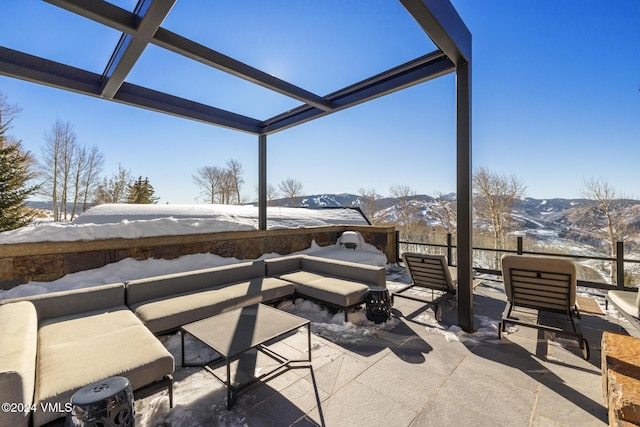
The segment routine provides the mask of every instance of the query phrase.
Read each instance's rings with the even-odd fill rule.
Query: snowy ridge
[[[160,236],[211,233],[229,231],[258,230],[258,208],[253,206],[223,205],[152,205],[106,204],[89,209],[71,223],[38,223],[12,231],[0,233],[0,244],[54,241],[75,241],[117,238],[134,238]],[[278,207],[268,207],[267,212],[267,228],[272,229],[280,229],[335,225],[367,225],[365,218],[355,209],[317,209]]]

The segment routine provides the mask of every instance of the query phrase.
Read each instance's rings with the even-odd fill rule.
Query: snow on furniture
[[[141,394],[167,387],[171,404],[174,358],[160,342],[126,306],[123,284],[112,284],[88,288],[45,294],[24,298],[20,301],[4,300],[0,306],[0,319],[4,325],[0,340],[0,354],[6,352],[6,357],[0,357],[0,392],[4,402],[35,405],[35,410],[31,411],[32,423],[36,427],[65,416],[64,409],[74,392],[87,385],[108,377],[118,375],[128,378],[134,390]],[[10,419],[0,419],[0,425],[25,425],[29,418],[28,414],[11,414],[1,413],[0,418],[9,415]],[[56,410],[40,410],[45,406]],[[37,354],[32,353],[35,344]]]
[[[355,250],[360,243],[360,236],[357,232],[353,231],[345,231],[338,240],[341,245],[348,249],[353,249]]]

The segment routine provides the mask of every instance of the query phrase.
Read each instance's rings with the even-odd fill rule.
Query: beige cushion
[[[386,271],[384,267],[377,267],[363,264],[322,258],[309,256],[306,256],[301,259],[301,269],[305,271],[320,273],[320,274],[367,283],[373,286],[386,287]]]
[[[301,284],[306,283],[317,280],[327,277],[326,275],[307,271],[303,271],[299,270],[301,271],[296,271],[280,275],[280,279],[292,282],[297,284]]]
[[[621,310],[632,316],[637,318],[640,317],[639,309],[638,304],[638,298],[640,298],[640,293],[636,292],[616,290],[610,290],[607,294],[609,299]]]
[[[34,305],[28,302],[18,302],[0,306],[0,375],[0,403],[8,403],[25,404],[28,408],[33,402],[35,381],[37,342],[37,330],[38,324],[37,315]],[[0,426],[10,426],[14,427],[25,426],[29,424],[29,412],[18,412],[0,411]]]
[[[296,285],[296,293],[305,296],[343,307],[347,307],[365,302],[369,289],[368,285],[352,281],[329,277],[325,277],[312,281],[304,283],[300,283]]]
[[[265,268],[263,260],[222,266],[213,268],[166,275],[130,281],[126,283],[126,303],[130,306],[137,305],[144,302],[216,287],[231,283],[249,280],[264,276]]]
[[[251,280],[247,282],[237,283],[221,289],[225,292],[230,292],[235,301],[234,307],[243,307],[261,302],[265,302],[284,298],[295,293],[295,288],[294,284],[288,281],[272,277],[265,277]]]
[[[21,300],[31,301],[35,305],[38,315],[40,321],[50,318],[58,317],[124,305],[125,301],[125,295],[124,284],[120,283],[110,284],[57,292],[48,293],[31,296],[16,298],[4,301],[9,302]]]
[[[448,266],[446,257],[443,255],[406,252],[402,254],[402,259],[411,277],[412,285],[415,286],[442,292],[455,293],[457,289],[457,268]]]
[[[212,289],[198,291],[155,300],[131,306],[136,314],[152,332],[157,333],[177,329],[186,324],[212,316],[234,308],[246,306],[285,297],[294,293],[295,289],[293,284],[277,278],[258,278],[249,281],[230,284]]]
[[[301,269],[301,259],[304,257],[301,255],[295,255],[291,256],[286,256],[275,258],[265,260],[265,274],[268,276],[278,276],[283,274]]]
[[[157,381],[174,371],[174,358],[157,339],[135,316],[128,308],[123,306],[109,311],[99,311],[53,319],[42,322],[38,335],[39,342],[35,398],[36,403],[47,403],[64,405],[79,388],[112,376],[123,376],[128,378],[134,390]],[[66,414],[38,411],[33,415],[34,426],[39,426]]]
[[[233,296],[218,290],[202,290],[202,291],[155,300],[131,306],[135,313],[153,333],[157,333],[176,330],[181,326],[234,308],[235,302]]]
[[[525,283],[526,293],[523,297],[530,303],[534,303],[541,308],[558,309],[566,308],[568,303],[569,307],[574,307],[576,298],[576,286],[577,282],[576,269],[574,262],[568,259],[544,256],[504,255],[502,259],[502,269],[506,296],[510,302],[515,294],[514,289],[518,284],[512,282],[511,272],[516,269],[521,283]],[[559,295],[558,291],[565,292],[565,296]]]

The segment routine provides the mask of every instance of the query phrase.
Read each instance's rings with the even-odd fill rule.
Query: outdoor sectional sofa
[[[349,309],[364,303],[370,286],[386,287],[386,274],[384,268],[303,255],[296,255],[251,262],[246,262],[207,269],[153,277],[126,282],[126,303],[152,332],[158,334],[177,330],[183,325],[233,309],[259,303],[266,303],[287,298],[301,297],[317,301],[334,308],[345,310],[345,321]]]
[[[386,286],[385,268],[301,255],[295,255],[135,280],[122,284],[112,284],[0,301],[0,402],[7,402],[33,409],[33,411],[0,412],[0,425],[27,426],[30,420],[37,427],[62,416],[63,412],[49,412],[41,410],[43,404],[57,405],[61,410],[78,388],[117,374],[128,378],[137,397],[167,387],[171,406],[174,359],[154,335],[177,330],[183,325],[239,307],[297,297],[315,300],[335,308],[344,309],[346,321],[348,309],[364,303],[370,286]]]
[[[65,415],[65,405],[76,391],[82,387],[112,376],[120,375],[127,377],[138,395],[146,390],[168,389],[171,404],[174,358],[162,344],[125,305],[125,288],[122,283],[25,297],[21,301],[5,300],[0,308],[0,402],[15,405],[0,413],[0,426],[28,426],[31,417],[34,426],[38,427]]]

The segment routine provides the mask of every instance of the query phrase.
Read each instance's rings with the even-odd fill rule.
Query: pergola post
[[[258,212],[258,220],[259,230],[267,230],[267,152],[267,134],[261,134],[258,138],[259,151],[258,162]]]
[[[472,237],[472,173],[471,138],[471,63],[467,62],[456,67],[456,122],[457,166],[457,250],[458,272],[458,325],[468,332],[473,332],[473,260]]]
[[[471,150],[471,74],[472,40],[471,34],[451,4],[441,0],[399,0],[441,51],[455,64],[456,76],[456,142],[457,152],[456,156],[457,174],[457,255],[458,277],[458,325],[468,332],[473,332],[473,285],[472,214],[472,173]]]

